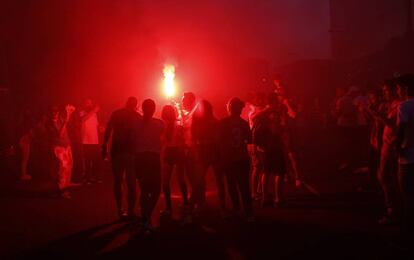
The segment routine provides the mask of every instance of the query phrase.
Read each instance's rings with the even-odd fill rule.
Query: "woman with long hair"
[[[175,169],[177,178],[182,195],[184,209],[188,204],[187,186],[184,173],[185,161],[185,144],[184,131],[183,127],[178,124],[177,117],[177,113],[174,107],[170,105],[163,106],[161,117],[165,125],[164,132],[162,136],[162,146],[163,144],[162,153],[162,185],[166,207],[162,214],[168,216],[172,214],[171,191],[170,184],[173,171]]]

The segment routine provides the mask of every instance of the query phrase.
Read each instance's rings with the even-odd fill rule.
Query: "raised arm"
[[[103,145],[107,145],[111,136],[114,126],[114,114],[112,114],[109,120],[105,129],[104,136]]]
[[[60,129],[58,129],[58,134],[61,139],[66,133],[67,131],[67,125],[70,120],[72,115],[75,110],[75,107],[71,105],[67,105],[66,108],[66,116]]]
[[[367,109],[367,112],[374,118],[378,120],[383,124],[391,128],[397,127],[396,126],[396,120],[393,116],[393,118],[389,118],[384,114],[381,113],[377,111],[375,111],[371,109]]]
[[[107,126],[104,133],[104,138],[101,150],[101,154],[103,159],[107,159],[108,149],[108,143],[113,131],[114,125],[114,114],[112,114],[107,124]]]
[[[287,110],[287,113],[290,118],[295,119],[297,115],[295,110],[293,109],[288,100],[289,99],[284,99],[284,101],[283,102]]]

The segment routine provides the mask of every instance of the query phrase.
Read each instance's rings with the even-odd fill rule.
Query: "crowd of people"
[[[80,147],[84,183],[102,183],[101,159],[110,159],[113,175],[113,189],[119,217],[126,220],[136,219],[137,183],[140,190],[139,201],[144,228],[152,230],[151,217],[162,191],[165,202],[164,216],[171,216],[173,211],[170,186],[174,173],[178,182],[182,197],[182,217],[188,223],[206,204],[206,175],[211,169],[214,174],[218,194],[221,216],[227,216],[226,193],[230,197],[234,210],[248,221],[254,221],[253,200],[260,201],[263,206],[283,207],[286,202],[284,198],[284,185],[287,173],[292,176],[298,186],[302,183],[297,161],[298,150],[293,141],[294,130],[292,125],[299,125],[303,111],[300,104],[291,100],[280,82],[275,79],[272,93],[258,93],[247,103],[238,98],[231,98],[227,104],[228,116],[219,120],[214,116],[212,104],[206,100],[198,100],[193,92],[184,93],[181,102],[162,107],[160,119],[153,117],[157,107],[153,100],[146,99],[139,110],[137,98],[131,96],[124,107],[113,112],[105,128],[100,125],[98,117],[99,108],[88,98],[79,111],[69,104],[62,113],[56,106],[52,106],[40,123],[32,121],[29,110],[24,115],[19,142],[21,153],[21,180],[31,180],[27,168],[31,147],[40,128],[51,158],[57,163],[55,173],[59,195],[63,198],[70,198],[69,187],[74,185],[71,180],[73,164],[72,148],[75,138]],[[379,220],[380,225],[403,221],[406,230],[412,232],[414,215],[414,82],[413,75],[408,74],[384,81],[381,91],[374,89],[364,92],[356,87],[351,87],[346,91],[339,89],[328,113],[324,113],[319,99],[315,99],[308,115],[316,125],[328,124],[329,118],[335,121],[337,134],[341,144],[339,170],[366,165],[370,176],[369,188],[381,187],[386,210],[384,217]],[[127,187],[127,210],[123,208],[123,182]],[[100,133],[104,134],[102,143],[99,139]],[[244,117],[243,109],[248,111],[248,116]]]
[[[103,158],[110,156],[114,175],[114,190],[119,217],[125,219],[135,219],[136,185],[137,181],[140,189],[140,205],[144,228],[151,229],[151,216],[161,194],[163,190],[166,207],[162,214],[168,216],[172,215],[171,191],[170,184],[174,170],[176,174],[182,196],[183,218],[187,221],[191,221],[194,212],[202,208],[206,202],[206,174],[211,166],[215,175],[222,213],[224,214],[226,209],[225,205],[226,185],[235,209],[240,210],[243,203],[246,218],[251,222],[254,218],[249,183],[249,156],[247,146],[252,140],[249,124],[240,117],[245,104],[238,98],[231,99],[228,104],[229,116],[219,121],[214,117],[212,105],[204,99],[197,104],[194,93],[189,92],[184,94],[181,106],[166,105],[162,108],[161,119],[153,118],[156,107],[155,101],[148,99],[142,103],[142,115],[137,112],[137,101],[136,97],[130,97],[127,102],[125,108],[115,111],[110,117],[106,130],[102,150]],[[128,210],[125,212],[122,206],[122,182],[125,178],[127,183]],[[191,187],[191,194],[188,193],[187,178]]]
[[[384,198],[385,212],[384,216],[378,220],[379,224],[390,224],[403,223],[405,231],[412,234],[414,217],[413,190],[414,184],[411,179],[414,172],[414,128],[414,111],[413,107],[414,83],[413,75],[408,74],[383,81],[381,90],[373,89],[363,95],[357,87],[351,87],[347,93],[339,92],[333,106],[333,112],[336,116],[339,135],[344,142],[341,158],[344,162],[340,165],[339,170],[357,165],[357,160],[363,159],[368,167],[371,188],[378,185]],[[364,150],[364,144],[369,140],[369,148]]]
[[[53,105],[48,108],[46,113],[39,118],[35,117],[32,111],[27,109],[23,113],[19,121],[17,134],[18,144],[20,148],[20,180],[25,181],[29,181],[33,178],[29,170],[46,173],[41,179],[50,178],[55,179],[60,191],[58,195],[64,198],[70,198],[70,194],[66,189],[71,186],[77,186],[80,184],[74,182],[72,176],[74,164],[74,157],[80,166],[82,174],[82,179],[80,182],[87,184],[103,182],[102,176],[99,135],[103,130],[99,123],[98,116],[99,107],[94,104],[91,99],[86,99],[83,103],[80,110],[76,111],[75,107],[68,104],[62,112],[57,105]],[[29,167],[29,162],[32,162],[31,167]],[[36,167],[32,167],[34,163]]]

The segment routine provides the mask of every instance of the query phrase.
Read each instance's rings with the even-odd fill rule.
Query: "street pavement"
[[[358,176],[341,173],[309,174],[306,180],[307,186],[296,187],[289,181],[286,186],[287,202],[284,208],[264,208],[255,203],[256,223],[246,223],[242,218],[232,217],[222,220],[217,209],[218,201],[215,191],[213,174],[209,174],[207,198],[208,208],[191,224],[183,224],[180,218],[180,196],[177,185],[173,185],[174,214],[172,219],[161,217],[159,213],[163,208],[163,201],[161,197],[153,218],[156,228],[154,233],[143,232],[138,223],[118,222],[112,194],[112,177],[107,172],[104,183],[73,188],[73,199],[64,200],[51,197],[47,193],[49,185],[39,184],[25,184],[22,188],[0,195],[0,206],[2,210],[0,220],[1,246],[0,255],[13,258],[54,257],[58,259],[79,259],[100,257],[120,259],[125,258],[155,259],[164,258],[197,259],[301,259],[305,258],[334,259],[409,259],[409,250],[394,243],[398,236],[398,227],[380,227],[375,223],[381,215],[381,199],[377,192],[357,192],[355,188],[359,181]]]

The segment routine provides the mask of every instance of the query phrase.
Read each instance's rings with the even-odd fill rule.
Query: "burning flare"
[[[172,65],[166,65],[163,70],[164,78],[163,84],[164,92],[167,98],[173,98],[176,92],[176,88],[174,78],[175,80],[175,67]]]

